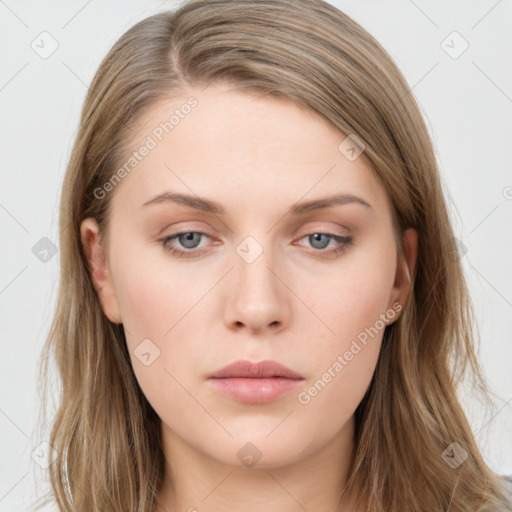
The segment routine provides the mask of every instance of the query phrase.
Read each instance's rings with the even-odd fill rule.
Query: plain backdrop
[[[54,311],[59,271],[58,208],[61,185],[78,124],[79,112],[88,86],[100,62],[117,38],[138,20],[176,6],[176,2],[73,0],[48,2],[0,0],[0,99],[1,115],[0,136],[1,179],[0,198],[0,323],[2,356],[0,360],[1,397],[0,402],[0,511],[26,510],[44,471],[35,463],[34,450],[44,449],[44,439],[36,439],[33,432],[37,402],[36,363]],[[461,244],[461,256],[475,306],[481,340],[478,355],[492,390],[498,395],[494,409],[486,413],[471,395],[461,397],[486,462],[499,474],[512,474],[512,136],[512,2],[505,0],[457,1],[425,0],[376,1],[330,0],[373,34],[397,62],[419,103],[434,142],[456,234]],[[41,259],[41,247],[48,251]]]

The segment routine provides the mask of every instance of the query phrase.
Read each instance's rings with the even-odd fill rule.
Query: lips
[[[208,378],[252,378],[259,379],[275,377],[281,377],[296,380],[301,380],[305,378],[289,368],[273,360],[266,360],[256,363],[246,360],[240,360],[232,363],[211,374]]]
[[[275,361],[267,360],[255,363],[248,361],[236,361],[210,375],[207,382],[217,392],[235,401],[248,404],[262,404],[274,401],[280,397],[289,393],[297,388],[304,381],[303,377],[289,368]]]

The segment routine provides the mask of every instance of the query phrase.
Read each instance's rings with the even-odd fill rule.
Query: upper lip
[[[303,377],[285,366],[276,361],[270,360],[266,360],[254,363],[247,360],[238,360],[226,366],[211,374],[208,378],[234,378],[239,377],[244,378],[256,378],[283,377],[293,379],[303,379]]]

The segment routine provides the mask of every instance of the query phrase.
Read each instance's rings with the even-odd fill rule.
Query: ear
[[[93,285],[97,293],[103,312],[111,322],[120,324],[122,321],[119,305],[115,293],[111,275],[107,267],[105,255],[101,242],[101,238],[98,225],[94,218],[85,218],[81,224],[81,241],[87,259]]]
[[[410,228],[405,231],[403,235],[403,242],[404,252],[403,256],[398,259],[394,283],[391,296],[391,301],[389,307],[398,301],[403,307],[407,301],[412,285],[412,278],[416,266],[418,246],[418,235],[416,230]]]

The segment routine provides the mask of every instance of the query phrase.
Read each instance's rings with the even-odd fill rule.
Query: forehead
[[[237,91],[233,85],[213,84],[204,89],[190,88],[181,95],[160,101],[142,113],[130,139],[129,150],[121,166],[126,164],[134,151],[139,153],[126,176],[116,188],[114,202],[121,201],[140,205],[155,195],[169,189],[200,196],[214,197],[217,201],[230,203],[263,202],[268,203],[274,199],[281,205],[337,192],[363,196],[378,208],[386,208],[387,198],[363,153],[356,159],[349,159],[344,151],[347,136],[337,130],[318,115],[285,99]]]

